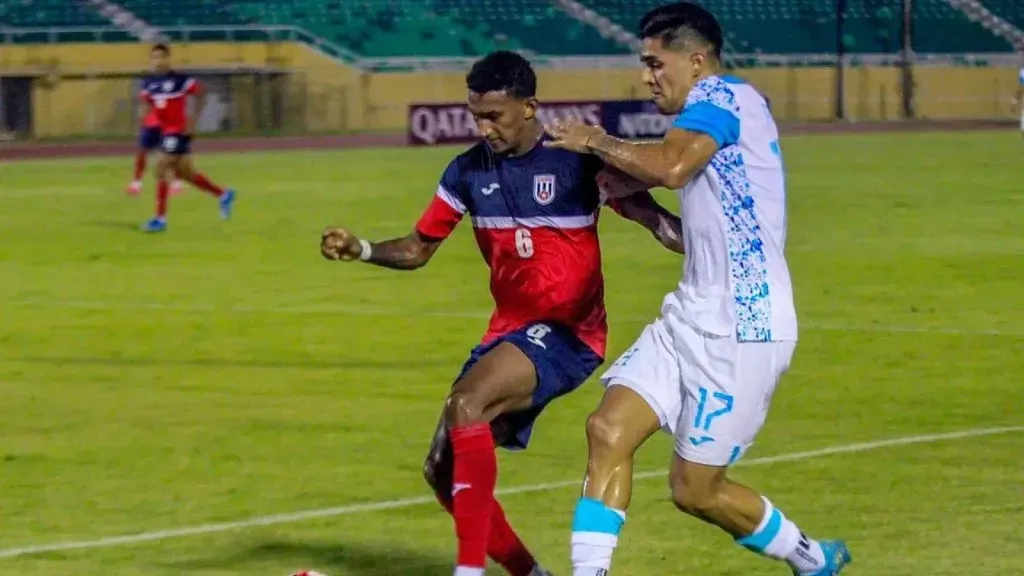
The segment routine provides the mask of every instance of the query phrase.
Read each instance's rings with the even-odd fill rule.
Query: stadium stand
[[[193,0],[187,3],[169,3],[162,0],[122,0],[121,4],[149,23],[158,26],[237,24],[294,25],[362,55],[373,57],[402,56],[455,56],[478,55],[497,48],[520,49],[547,54],[590,54],[623,53],[626,49],[603,37],[593,28],[570,17],[546,0],[365,0],[358,2],[335,0],[242,0],[231,2],[216,0]]]
[[[1024,28],[1024,1],[1020,0],[983,0],[982,4],[987,8],[1000,17],[1020,28]]]
[[[0,0],[0,26],[27,30],[16,33],[8,31],[3,34],[3,41],[18,43],[36,43],[50,41],[50,35],[45,29],[72,27],[99,27],[110,26],[110,22],[96,13],[68,0]],[[83,32],[81,33],[64,33],[61,37],[61,41],[96,41],[96,34]],[[128,34],[123,34],[119,36],[126,39]]]
[[[553,55],[582,55],[628,53],[628,48],[602,37],[596,29],[571,17],[549,0],[435,0],[434,4],[440,12],[450,16],[464,27],[470,27],[479,22],[491,37],[503,34],[520,41],[526,49],[539,53]]]
[[[57,27],[80,26],[101,26],[111,24],[93,11],[85,9],[76,3],[66,0],[0,0],[0,23],[6,26],[15,27]]]
[[[239,25],[245,23],[236,17],[230,6],[240,3],[218,0],[198,0],[176,1],[148,0],[116,0],[119,4],[149,24],[156,26],[217,25]]]
[[[705,0],[702,4],[714,11],[730,34],[729,40],[735,52],[792,53],[831,53],[836,49],[836,16],[834,3],[814,0]],[[916,37],[914,49],[920,52],[1007,52],[1011,46],[980,25],[970,21],[960,12],[942,0],[917,0],[914,4],[915,31]],[[849,0],[843,46],[851,52],[872,53],[896,52],[899,48],[900,14],[899,0]],[[583,4],[635,32],[639,20],[646,11],[660,4],[662,0],[582,0]],[[995,0],[1015,4],[1020,0]]]
[[[148,23],[158,27],[264,24],[296,26],[365,57],[413,56],[440,57],[479,55],[498,48],[516,49],[546,55],[588,55],[628,53],[627,47],[602,36],[597,29],[566,14],[551,0],[193,0],[178,2],[163,0],[120,0],[120,4]],[[703,0],[720,17],[728,33],[727,41],[732,52],[778,54],[835,52],[836,44],[836,19],[833,3],[814,0]],[[914,3],[915,31],[914,49],[919,52],[1007,52],[1011,45],[942,0],[918,0]],[[900,49],[900,0],[849,0],[843,45],[851,53],[894,53]],[[111,25],[92,11],[70,0],[0,0],[0,22],[13,26],[38,27]],[[663,0],[578,0],[581,4],[633,32],[644,12]],[[1024,25],[1024,4],[1019,0],[984,0],[987,6],[1012,22]]]

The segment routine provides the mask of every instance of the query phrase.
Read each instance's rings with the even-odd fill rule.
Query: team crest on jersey
[[[166,92],[170,92],[173,90],[174,86],[174,82],[172,80],[168,80],[163,83],[163,91]]]
[[[548,205],[554,200],[555,196],[556,179],[554,175],[548,174],[534,175],[534,184],[533,195],[536,202],[541,205]]]

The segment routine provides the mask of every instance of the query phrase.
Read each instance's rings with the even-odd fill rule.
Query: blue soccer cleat
[[[222,219],[226,220],[230,218],[232,213],[234,203],[236,199],[236,192],[232,189],[227,189],[223,195],[219,198],[219,208]]]
[[[820,544],[825,557],[826,565],[823,569],[810,576],[838,576],[842,571],[846,565],[852,563],[852,557],[845,542],[841,541],[821,541]]]
[[[165,231],[167,228],[167,224],[165,218],[159,217],[155,217],[143,225],[142,230],[148,233],[156,233]]]

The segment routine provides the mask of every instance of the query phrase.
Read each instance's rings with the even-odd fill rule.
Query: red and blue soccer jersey
[[[198,83],[193,77],[173,71],[163,75],[155,75],[146,77],[143,81],[142,86],[141,99],[150,105],[164,133],[173,134],[181,134],[185,132],[187,113],[187,96],[196,94],[198,90]]]
[[[596,157],[538,146],[521,157],[495,156],[482,142],[454,159],[445,170],[435,196],[415,228],[421,235],[435,239],[446,238],[466,214],[470,214],[477,243],[490,272],[490,288],[496,307],[483,342],[487,343],[531,323],[541,321],[558,322],[570,328],[580,340],[603,358],[606,350],[607,324],[600,248],[597,231],[600,198],[595,178],[603,163]]]

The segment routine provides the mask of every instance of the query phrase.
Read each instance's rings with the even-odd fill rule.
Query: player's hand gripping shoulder
[[[671,128],[661,142],[630,142],[609,136],[602,127],[584,124],[580,119],[573,119],[554,121],[544,127],[554,140],[546,142],[546,146],[597,155],[608,164],[651,186],[659,186],[674,189],[683,187],[710,162],[719,149],[718,141],[706,134],[677,128]]]
[[[413,270],[424,266],[431,258],[441,243],[425,237],[415,231],[405,237],[374,243],[359,238],[345,228],[329,227],[322,233],[320,249],[323,256],[329,260],[342,261],[360,260],[384,267],[400,270]]]

